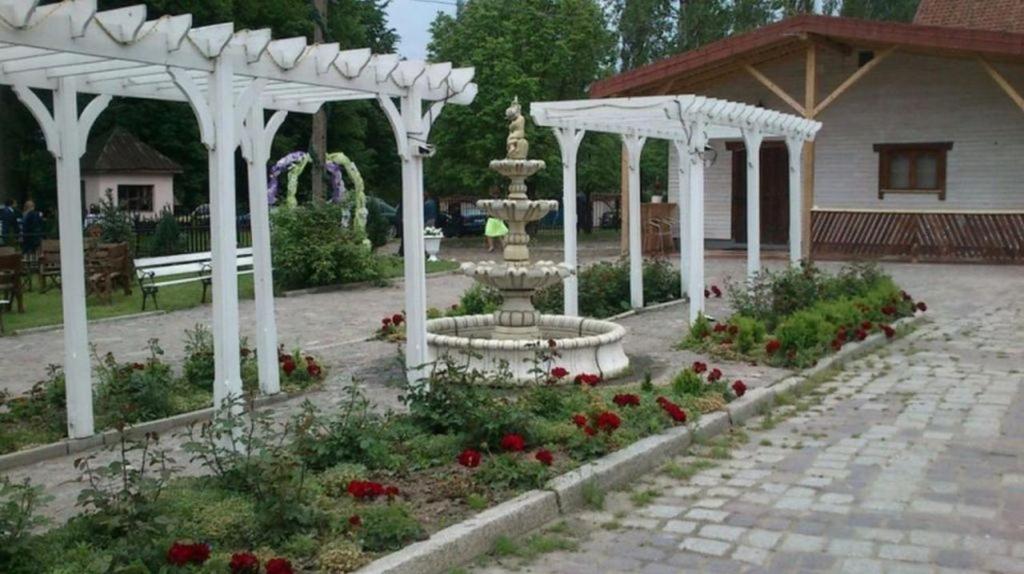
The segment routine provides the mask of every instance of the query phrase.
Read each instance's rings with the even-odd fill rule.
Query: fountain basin
[[[461,265],[462,273],[480,283],[503,290],[530,291],[540,289],[560,282],[565,278],[572,275],[572,271],[563,263],[556,263],[549,261],[539,261],[529,266],[484,261],[478,263],[468,262]]]
[[[499,199],[495,200],[477,200],[477,206],[488,216],[497,218],[507,222],[527,222],[538,221],[550,212],[557,211],[559,204],[554,200],[533,200],[529,201],[517,200]]]
[[[541,334],[541,339],[500,340],[490,338],[495,328],[494,314],[433,319],[427,322],[428,360],[433,362],[447,355],[457,362],[469,364],[470,368],[485,372],[497,373],[506,363],[513,383],[526,384],[536,381],[535,362],[538,352],[548,349],[548,340],[554,340],[559,357],[554,360],[552,366],[560,366],[568,370],[570,375],[562,380],[562,384],[571,384],[574,376],[581,373],[598,374],[605,378],[613,378],[623,374],[629,369],[629,361],[622,344],[627,329],[610,321],[555,315],[541,315],[538,324]]]

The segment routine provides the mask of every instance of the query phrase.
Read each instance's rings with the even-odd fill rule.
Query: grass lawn
[[[5,335],[21,329],[62,324],[63,318],[60,289],[52,288],[47,293],[40,293],[37,288],[24,294],[25,313],[17,313],[16,310],[4,312]],[[131,295],[126,295],[120,290],[115,291],[111,304],[97,297],[89,297],[87,301],[87,315],[90,320],[141,313],[142,294],[134,282]],[[165,311],[188,309],[199,305],[203,286],[198,282],[161,287],[158,295],[159,309]],[[385,279],[401,277],[403,272],[402,259],[394,256],[381,257],[381,265]],[[239,298],[252,300],[254,291],[252,274],[238,277]],[[427,273],[452,270],[459,267],[456,261],[427,262]],[[150,300],[147,304],[147,312],[154,309]],[[208,289],[207,302],[211,301],[211,293]]]

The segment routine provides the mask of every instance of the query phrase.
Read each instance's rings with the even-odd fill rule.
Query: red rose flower
[[[837,338],[831,341],[831,347],[834,351],[840,351],[843,345],[843,341]]]
[[[168,550],[167,552],[166,559],[169,564],[176,566],[185,566],[192,560],[192,545],[178,542],[174,542]]]
[[[203,564],[210,558],[211,550],[210,546],[205,543],[195,543],[191,545],[191,562],[194,564]]]
[[[348,518],[349,525],[355,528],[362,526],[362,518],[358,515],[353,515]]]
[[[891,326],[887,325],[882,325],[882,329],[885,334],[886,338],[890,339],[894,337],[895,333],[895,331]]]
[[[382,319],[382,323],[384,329],[390,326],[392,322],[392,320],[390,317],[386,317]]]
[[[874,324],[870,321],[863,321],[861,325],[861,329],[868,331],[872,329]]]
[[[711,292],[707,289],[706,290],[705,288],[704,293],[705,298],[709,298],[711,296]]]
[[[399,496],[400,492],[398,487],[392,485],[385,488],[385,495],[390,499]]]
[[[306,370],[309,376],[314,378],[318,378],[322,375],[322,370],[320,366],[315,363],[309,363]]]
[[[697,374],[701,374],[707,370],[707,365],[704,363],[699,361],[695,361],[692,366],[692,370]]]
[[[717,368],[713,368],[709,374],[707,378],[708,382],[715,382],[719,380],[722,376],[722,372]]]
[[[502,438],[500,444],[503,449],[510,452],[519,452],[525,449],[525,440],[521,435],[513,433],[509,433]]]
[[[722,296],[722,292],[720,288],[716,285],[712,285],[711,287],[711,291],[715,298],[721,298]]]
[[[737,325],[729,325],[728,330],[729,334],[734,336],[739,333],[739,329]]]
[[[916,304],[916,308],[920,311],[923,312],[927,311],[927,306],[925,302],[921,301]]]
[[[766,344],[765,348],[766,354],[773,354],[780,350],[781,346],[781,342],[776,339],[772,339]]]
[[[687,419],[687,416],[684,410],[674,403],[662,396],[663,397],[658,397],[657,402],[670,417],[676,422],[681,423],[685,423]]]
[[[837,331],[836,334],[836,338],[839,340],[846,340],[847,338],[847,332],[846,328],[841,326]]]
[[[396,314],[392,316],[391,321],[392,319],[393,324],[397,326],[402,324],[404,321],[404,316],[400,314]]]
[[[858,329],[855,334],[857,342],[858,341],[862,341],[866,339],[868,335],[867,331],[863,329]]]
[[[481,459],[481,454],[477,451],[470,449],[465,449],[458,457],[459,464],[468,468],[474,468],[480,465]]]
[[[229,565],[232,574],[259,574],[259,559],[253,554],[249,552],[240,552],[232,555]]]
[[[391,486],[386,488],[381,484],[376,482],[352,480],[349,484],[347,488],[348,493],[354,498],[363,500],[368,499],[373,499],[385,495],[392,497],[398,494],[398,488]]]
[[[746,393],[747,387],[742,380],[735,380],[731,387],[733,391],[737,397],[741,397]]]
[[[551,466],[553,463],[553,455],[549,450],[543,449],[536,452],[535,459],[545,466]]]
[[[557,379],[561,379],[565,377],[569,374],[568,370],[563,367],[554,367],[551,371],[551,376]]]
[[[712,330],[716,333],[719,333],[724,332],[728,330],[728,328],[725,324],[721,323],[716,323]]]
[[[283,558],[275,558],[268,561],[266,567],[266,574],[294,574],[294,572],[291,563],[287,560]]]
[[[881,312],[885,315],[890,316],[895,315],[897,311],[895,307],[891,305],[886,305],[881,308]]]
[[[294,361],[291,357],[286,357],[282,362],[281,366],[283,371],[285,372],[286,376],[290,376],[296,369],[296,365]]]
[[[640,396],[633,394],[618,394],[613,397],[613,402],[617,405],[621,407],[630,406],[640,406]]]
[[[581,373],[575,377],[574,382],[581,385],[587,385],[592,387],[597,385],[601,381],[601,377],[597,374],[593,374]]]
[[[584,427],[584,432],[589,436],[593,436],[597,434],[597,430],[593,427],[588,425],[589,426]]]
[[[901,298],[905,301],[911,301],[912,297],[905,291],[901,290],[900,292]]]
[[[574,423],[577,427],[583,427],[588,424],[588,420],[586,416],[582,414],[575,414],[572,419]]]
[[[596,424],[597,428],[610,433],[619,428],[621,424],[621,418],[615,413],[610,411],[606,411],[600,414],[599,414],[596,420]]]

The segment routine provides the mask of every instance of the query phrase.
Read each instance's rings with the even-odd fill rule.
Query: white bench
[[[154,307],[158,309],[157,296],[160,287],[196,282],[201,282],[203,287],[201,301],[205,303],[207,289],[212,281],[211,252],[135,259],[134,263],[137,280],[143,295],[142,310],[145,311],[147,299],[152,298]],[[237,271],[239,275],[253,274],[253,248],[241,248],[236,251]]]

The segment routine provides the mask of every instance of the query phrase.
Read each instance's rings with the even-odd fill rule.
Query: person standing
[[[508,234],[508,229],[505,223],[501,219],[490,217],[486,220],[485,229],[485,234],[488,252],[494,252],[496,245],[500,246],[503,242],[503,238]],[[500,189],[495,186],[490,189],[490,197],[493,199],[498,199],[500,195]]]
[[[42,215],[39,211],[35,209],[35,204],[31,199],[25,202],[25,210],[22,221],[22,250],[24,255],[33,254],[37,252],[40,246],[44,230],[44,223]]]
[[[4,245],[12,246],[17,244],[19,215],[16,208],[16,202],[11,198],[6,199],[2,208],[0,208],[0,238]]]

